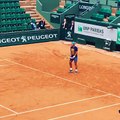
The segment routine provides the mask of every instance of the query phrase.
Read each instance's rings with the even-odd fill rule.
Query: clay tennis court
[[[77,45],[79,49],[79,73],[69,73],[69,67],[68,63],[69,59],[69,51],[70,43],[68,42],[59,41],[57,42],[41,43],[37,44],[33,44],[18,46],[6,47],[0,48],[0,120],[120,120],[120,114],[117,112],[120,108],[120,53],[112,53],[101,50],[87,46]]]

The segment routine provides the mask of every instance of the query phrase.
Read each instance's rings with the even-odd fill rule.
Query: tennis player
[[[75,42],[72,42],[70,49],[70,58],[69,62],[70,68],[70,73],[73,72],[72,64],[74,60],[75,69],[76,74],[78,71],[77,66],[78,68],[77,64],[78,60],[78,49],[75,45]]]

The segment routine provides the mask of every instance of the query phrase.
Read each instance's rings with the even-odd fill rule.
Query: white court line
[[[34,71],[40,72],[54,77],[61,79],[65,81],[67,81],[74,84],[85,87],[91,89],[98,91],[102,93],[109,94],[109,93],[95,88],[82,84],[68,79],[55,75],[51,73],[45,72],[40,70],[26,65],[19,63],[16,62],[11,60],[5,59],[4,58],[5,61],[13,63],[24,67],[30,69]]]
[[[95,88],[85,85],[84,84],[73,81],[66,78],[65,78],[55,75],[54,74],[42,71],[36,68],[31,67],[20,63],[18,63],[14,61],[7,59],[3,59],[6,61],[19,65],[32,70],[35,71],[43,73],[57,78],[61,79],[65,81],[67,81],[74,84],[85,87],[91,89],[96,90],[94,91],[98,91],[105,94],[110,94],[118,98],[120,98],[120,96],[118,96],[108,92]]]
[[[4,67],[13,65],[14,64],[11,64],[7,65],[0,65],[0,67]]]
[[[104,109],[112,107],[119,105],[120,105],[120,103],[115,103],[117,104],[113,104],[101,107],[97,108],[84,111],[80,112],[78,112],[66,115],[54,118],[47,119],[50,120],[56,120],[69,117],[78,115],[91,112]]]
[[[93,97],[87,98],[79,100],[68,102],[63,103],[55,105],[45,107],[36,109],[30,110],[24,112],[20,112],[18,113],[19,115],[22,114],[28,113],[36,111],[38,111],[46,109],[58,107],[71,104],[79,102],[81,102],[94,99],[101,98],[106,96],[110,96],[110,94],[106,94],[104,95]]]
[[[110,94],[111,96],[116,97],[120,99],[120,96],[118,96],[114,94]]]
[[[5,109],[14,113],[16,114],[19,113],[9,108],[2,105],[0,105],[0,107],[1,107]]]
[[[11,117],[18,115],[16,114],[8,114],[10,115],[0,116],[0,119]]]
[[[44,110],[48,109],[62,106],[71,104],[79,102],[81,102],[89,100],[96,99],[108,96],[110,96],[110,94],[107,94],[103,95],[92,97],[87,98],[79,100],[68,102],[63,103],[54,105],[41,108],[39,108],[35,109],[22,112],[15,112],[14,110],[15,114],[12,114],[4,116],[0,116],[0,118],[5,118],[13,116],[25,114],[38,111]],[[1,105],[0,104],[0,106],[1,106]]]

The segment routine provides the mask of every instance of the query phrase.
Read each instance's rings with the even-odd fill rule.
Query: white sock
[[[72,68],[69,69],[72,71]]]
[[[75,68],[75,72],[78,72],[77,68],[76,70]]]

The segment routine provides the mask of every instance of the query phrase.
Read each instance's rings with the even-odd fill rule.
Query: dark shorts
[[[73,59],[70,59],[71,63],[72,61],[77,62],[78,61],[78,57],[77,56]]]

